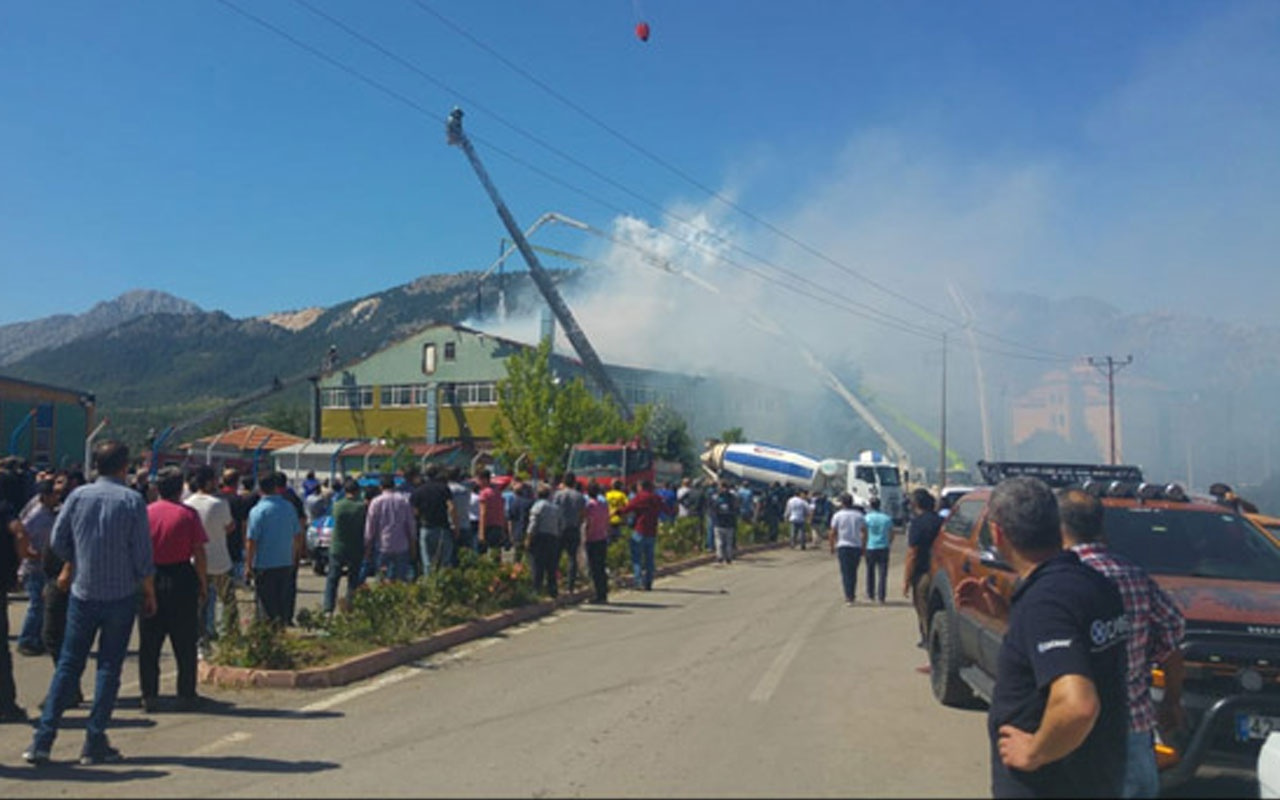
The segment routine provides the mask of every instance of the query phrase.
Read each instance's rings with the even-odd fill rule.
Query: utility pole
[[[1127,355],[1124,361],[1120,361],[1108,354],[1105,359],[1089,357],[1087,362],[1106,376],[1108,384],[1109,420],[1110,448],[1110,465],[1116,465],[1115,422],[1114,377],[1119,370],[1133,362],[1133,355]]]

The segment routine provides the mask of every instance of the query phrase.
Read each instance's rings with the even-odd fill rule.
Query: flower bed
[[[228,625],[202,675],[209,681],[256,685],[263,683],[252,676],[281,670],[296,674],[282,685],[332,685],[332,679],[316,677],[315,683],[297,678],[300,673],[352,662],[367,654],[381,653],[380,659],[389,665],[435,651],[423,641],[445,632],[461,640],[550,610],[555,604],[543,603],[540,610],[531,607],[539,604],[527,567],[521,563],[500,563],[463,550],[458,568],[435,570],[429,577],[413,582],[370,582],[355,593],[350,610],[329,616],[316,609],[300,609],[295,630],[257,620],[246,627]],[[701,556],[706,535],[696,519],[688,518],[661,525],[656,558],[658,569]],[[626,536],[610,544],[607,561],[615,585],[631,584],[629,545]],[[739,546],[763,541],[764,528],[748,523],[739,523]],[[415,655],[407,650],[427,646],[422,654]],[[226,677],[238,668],[241,674],[233,681]]]

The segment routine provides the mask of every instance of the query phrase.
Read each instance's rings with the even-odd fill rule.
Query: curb
[[[334,665],[298,670],[273,670],[217,665],[202,661],[198,665],[198,681],[223,688],[263,688],[296,689],[331,688],[348,684],[476,639],[491,635],[503,629],[544,616],[563,606],[578,604],[592,595],[592,589],[583,589],[572,593],[563,593],[557,599],[510,609],[443,629],[425,638],[407,644],[382,648],[358,655]],[[655,568],[655,578],[667,576],[716,561],[712,553]],[[747,554],[782,547],[782,541],[744,546],[738,549],[738,554]],[[634,580],[628,575],[615,583],[618,588],[631,588]]]

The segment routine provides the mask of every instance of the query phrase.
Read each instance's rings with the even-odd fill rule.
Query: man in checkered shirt
[[[1153,730],[1158,726],[1165,730],[1182,726],[1181,700],[1183,657],[1179,645],[1184,633],[1184,617],[1170,598],[1141,567],[1110,551],[1102,541],[1103,507],[1098,499],[1081,490],[1074,489],[1061,492],[1058,499],[1064,546],[1076,552],[1082,562],[1110,578],[1119,588],[1126,615],[1132,625],[1127,652],[1127,682],[1130,722],[1123,797],[1158,797],[1159,781],[1153,746]],[[1151,666],[1161,664],[1166,675],[1164,696],[1157,710],[1150,694]]]

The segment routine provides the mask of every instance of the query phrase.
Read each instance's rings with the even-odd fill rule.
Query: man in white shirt
[[[801,490],[787,501],[785,508],[785,515],[791,526],[791,548],[795,549],[797,545],[803,550],[807,548],[808,532],[808,525],[812,515],[812,507],[807,498],[806,490]]]
[[[202,598],[200,649],[202,654],[207,652],[209,642],[218,638],[215,609],[217,600],[221,599],[224,609],[231,609],[238,619],[231,560],[227,544],[227,537],[236,527],[229,503],[217,494],[217,476],[212,466],[204,465],[197,468],[190,481],[191,494],[184,503],[198,512],[208,540],[206,547],[206,565],[208,580],[206,597]]]
[[[841,508],[832,517],[829,536],[830,551],[838,557],[846,605],[853,606],[856,600],[857,572],[867,533],[867,525],[863,512],[854,506],[852,495],[846,491],[840,498]]]

